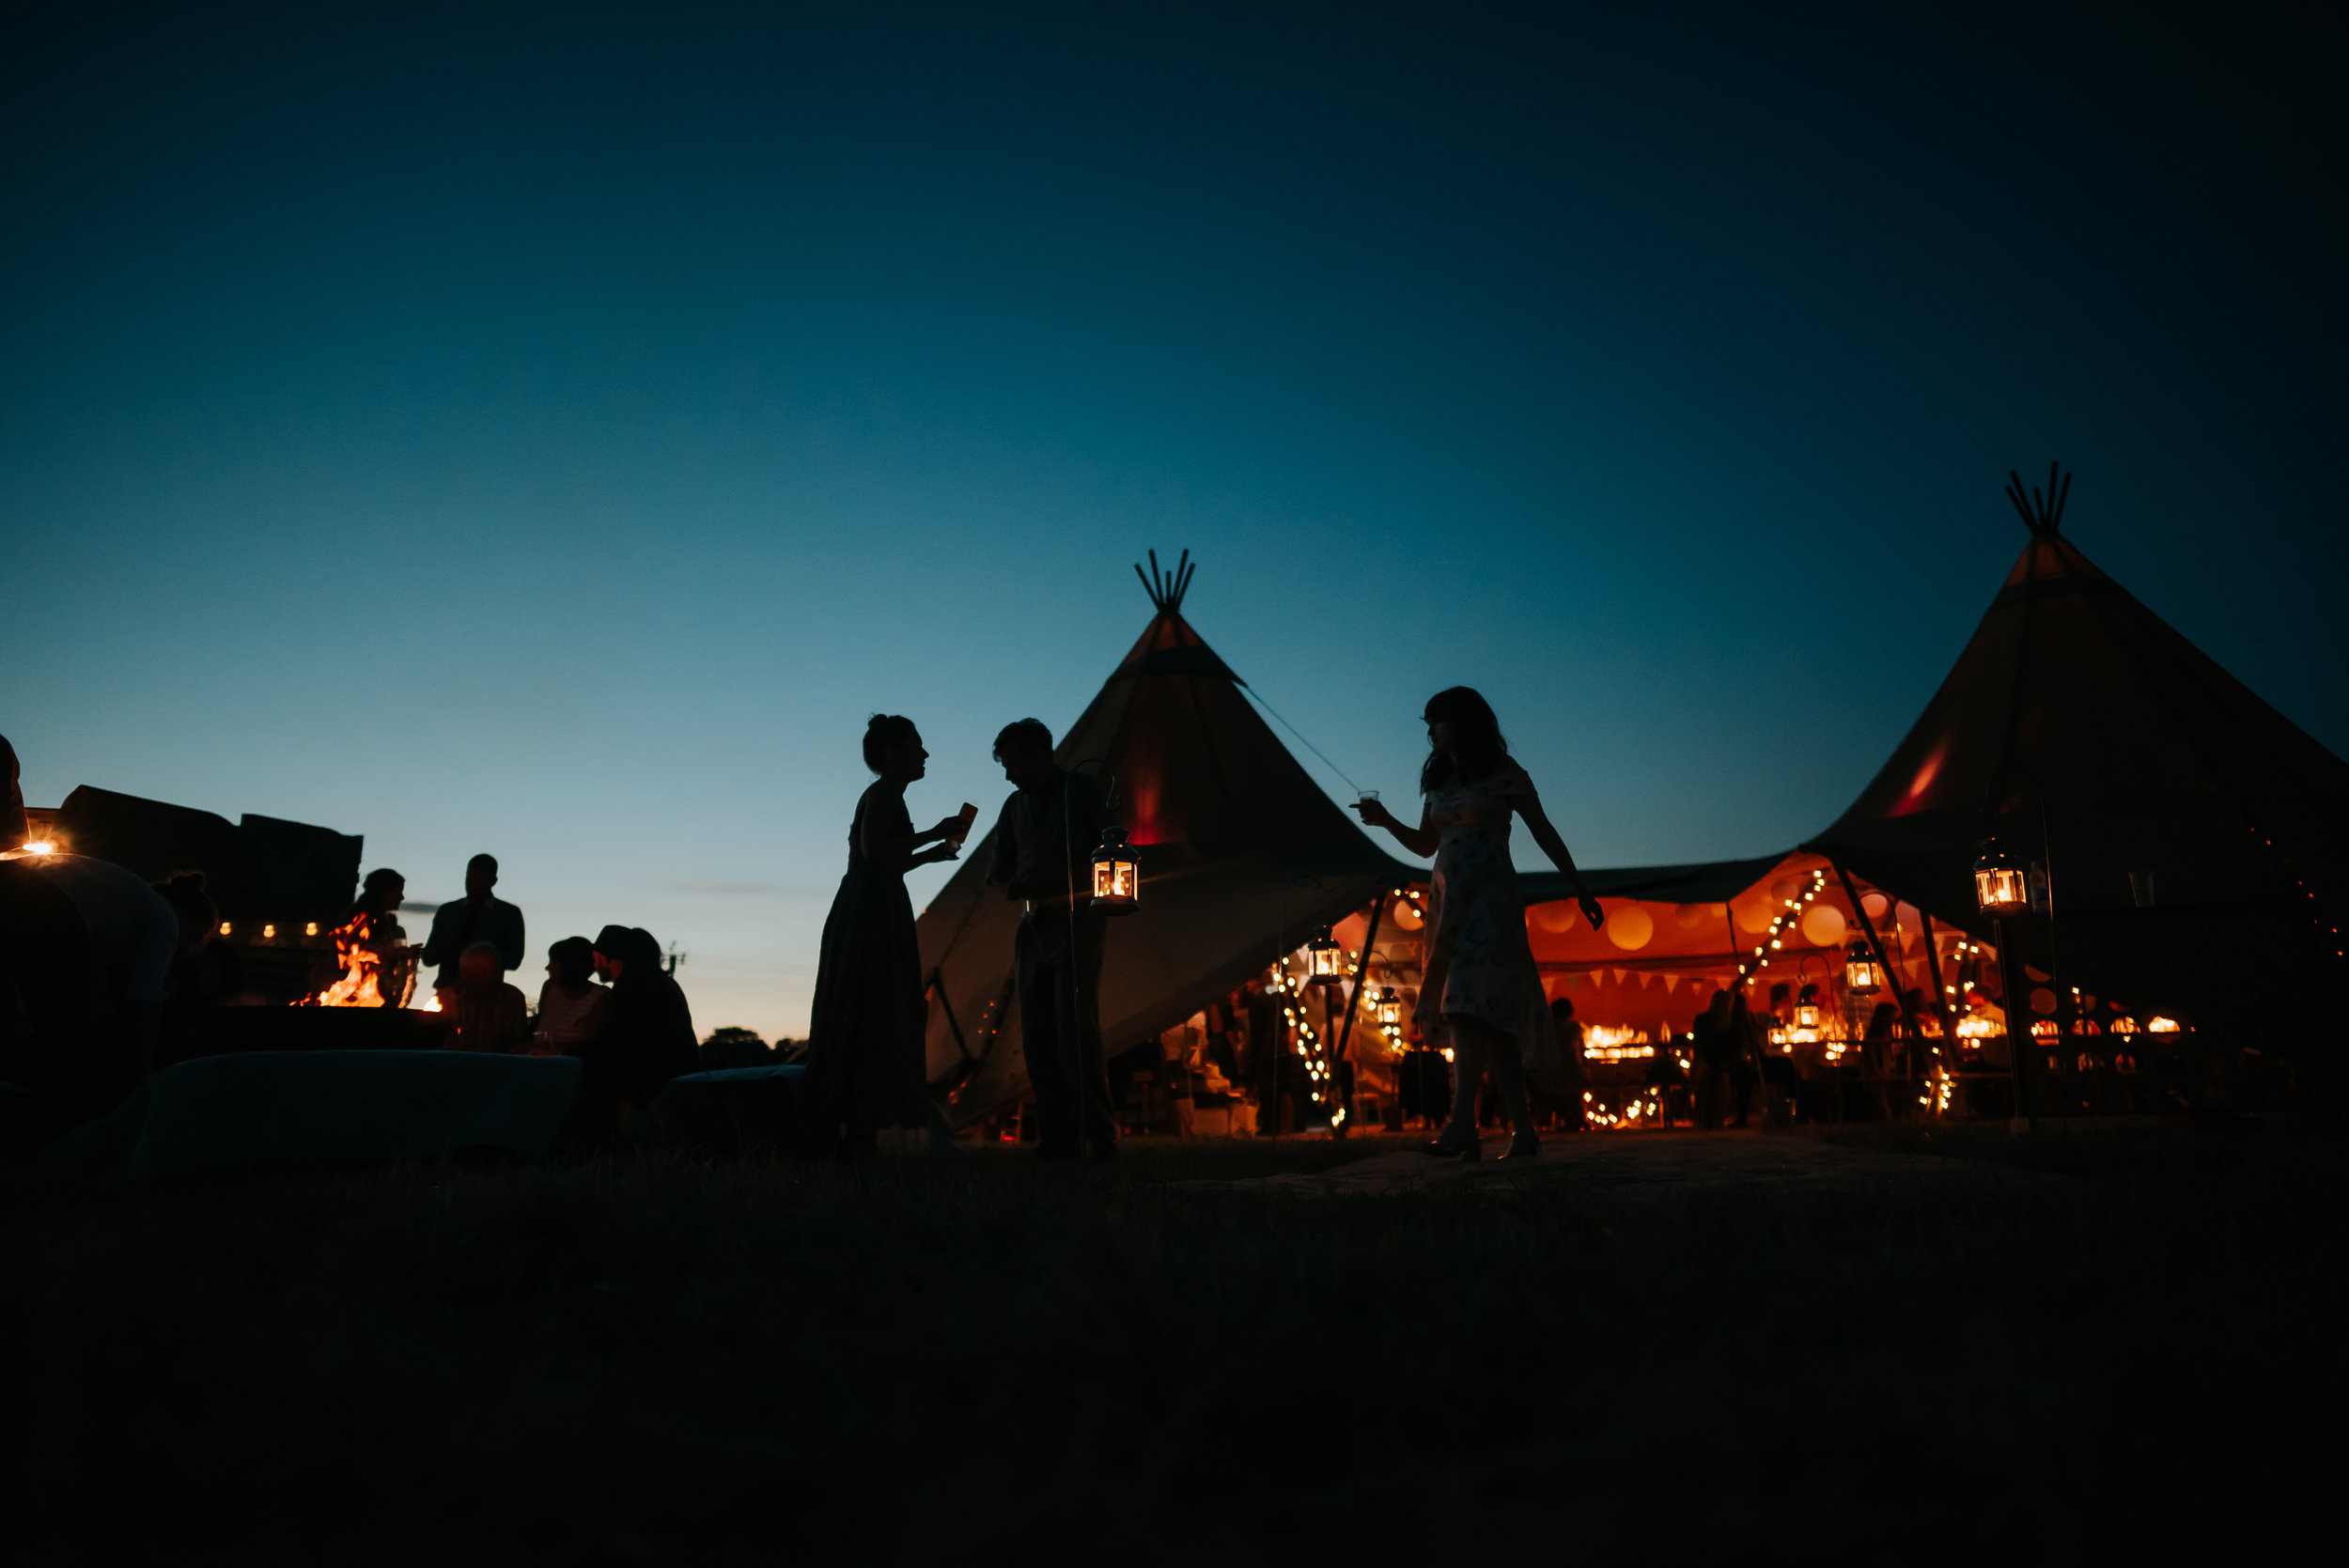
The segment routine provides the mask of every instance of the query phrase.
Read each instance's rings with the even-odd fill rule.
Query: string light
[[[1772,954],[1781,952],[1784,933],[1800,920],[1803,912],[1825,891],[1826,876],[1822,869],[1810,873],[1810,885],[1801,892],[1799,897],[1781,900],[1781,908],[1761,943],[1754,948],[1750,959],[1740,958],[1735,980],[1741,987],[1751,975],[1769,966]]]

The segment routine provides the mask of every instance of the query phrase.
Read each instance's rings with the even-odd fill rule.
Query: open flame
[[[377,917],[363,910],[332,933],[338,963],[342,966],[339,977],[321,990],[294,1004],[299,1006],[356,1007],[379,1007],[404,1004],[413,974],[400,974],[389,987],[398,992],[397,1001],[386,995],[384,956],[374,942],[373,928]],[[437,1011],[437,996],[426,1011]]]

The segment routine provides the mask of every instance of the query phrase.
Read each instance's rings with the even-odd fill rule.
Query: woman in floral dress
[[[1422,772],[1423,817],[1417,829],[1406,825],[1373,799],[1357,806],[1364,823],[1388,830],[1410,853],[1433,856],[1432,894],[1423,938],[1423,974],[1415,1019],[1425,1029],[1442,1025],[1455,1046],[1455,1095],[1450,1120],[1425,1152],[1441,1157],[1480,1157],[1475,1099],[1488,1066],[1510,1116],[1514,1135],[1505,1157],[1533,1157],[1540,1150],[1526,1094],[1526,1069],[1557,1065],[1557,1040],[1543,986],[1526,935],[1523,897],[1508,848],[1513,817],[1522,816],[1536,844],[1573,882],[1581,910],[1595,930],[1605,912],[1584,884],[1566,846],[1545,814],[1532,781],[1511,758],[1493,710],[1474,689],[1455,687],[1436,694],[1423,710],[1431,750]]]

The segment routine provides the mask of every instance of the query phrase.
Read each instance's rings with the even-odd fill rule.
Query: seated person
[[[219,911],[208,891],[205,872],[185,870],[153,885],[177,916],[177,941],[165,980],[165,999],[157,1063],[165,1066],[203,1051],[201,1014],[219,1006],[246,1004],[258,1000],[245,993],[241,959],[232,945],[217,934]]]
[[[608,925],[600,932],[593,946],[596,969],[613,981],[609,1021],[603,1036],[571,1048],[583,1064],[583,1091],[598,1137],[626,1139],[633,1114],[648,1106],[672,1077],[698,1071],[698,1046],[688,1001],[675,978],[666,971],[658,941],[645,929]]]
[[[531,1048],[535,1054],[568,1054],[577,1047],[600,1038],[608,1028],[612,997],[609,989],[596,983],[593,942],[576,935],[553,943],[548,951],[547,978],[539,996],[537,1033]]]
[[[443,1047],[450,1049],[502,1053],[526,1050],[529,1039],[526,999],[519,989],[504,981],[501,954],[495,944],[486,940],[471,943],[459,956],[458,985],[440,994],[451,1027]]]

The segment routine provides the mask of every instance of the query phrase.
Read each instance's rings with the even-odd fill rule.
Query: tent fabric
[[[1986,938],[1989,924],[1977,911],[1969,868],[1990,825],[2027,858],[2052,868],[2053,931],[2025,930],[2015,939],[2066,970],[2065,983],[2120,997],[2161,994],[2216,1015],[2258,991],[2305,993],[2317,968],[2336,960],[2349,883],[2349,766],[2281,715],[2105,574],[2051,524],[2034,533],[1948,676],[1889,761],[1845,813],[1805,846],[1924,909],[1937,920]],[[2156,908],[2137,909],[2129,874],[2154,872]]]
[[[1674,865],[1583,870],[1583,879],[1595,896],[1683,904],[1725,903],[1736,898],[1767,877],[1786,860],[1790,851],[1754,859]],[[1526,906],[1570,900],[1576,896],[1572,883],[1563,872],[1519,873]]]
[[[240,1053],[194,1059],[158,1072],[103,1118],[70,1132],[45,1153],[44,1163],[56,1172],[103,1185],[295,1165],[365,1162],[494,1149],[535,1157],[549,1150],[577,1098],[581,1069],[576,1060],[439,1051],[358,1050]]]
[[[1128,829],[1143,875],[1139,910],[1110,922],[1099,996],[1105,1045],[1112,1055],[1172,1028],[1381,892],[1425,877],[1381,852],[1310,778],[1249,703],[1240,681],[1180,614],[1178,597],[1163,606],[1054,752],[1059,766],[1099,772],[1111,789],[1111,816]],[[992,832],[978,843],[916,924],[930,989],[927,1062],[932,1085],[947,1088],[949,1121],[965,1126],[1025,1096],[1026,1079],[1010,980],[1019,908],[985,880],[994,851]]]

